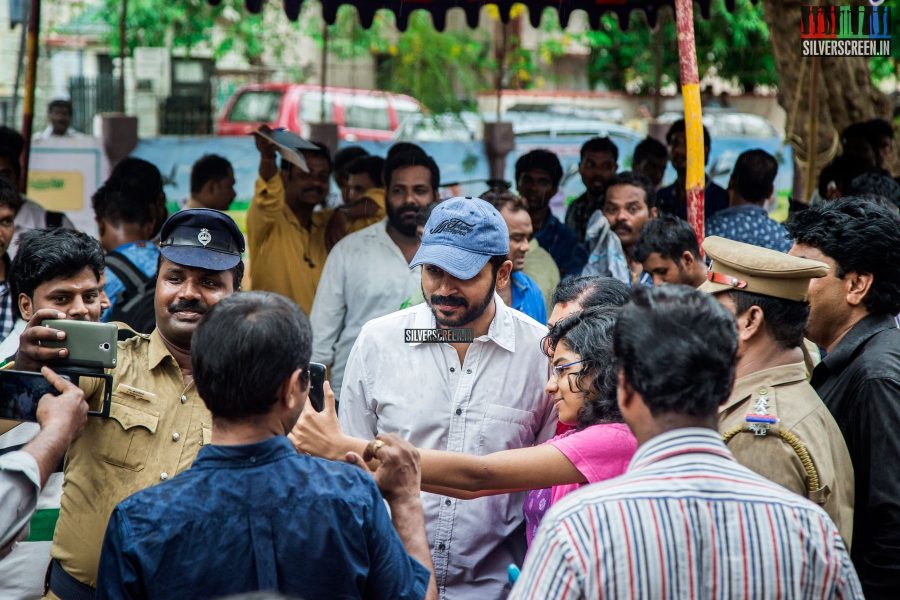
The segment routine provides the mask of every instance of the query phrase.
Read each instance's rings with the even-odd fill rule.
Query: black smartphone
[[[326,377],[326,366],[322,364],[311,362],[309,367],[310,373],[310,381],[309,400],[314,409],[320,413],[324,408],[324,384]]]
[[[38,372],[27,372],[11,370],[0,370],[0,419],[37,422],[36,410],[40,399],[46,394],[59,395],[58,391]]]

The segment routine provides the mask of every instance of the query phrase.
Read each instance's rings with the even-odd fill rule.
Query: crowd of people
[[[709,180],[705,191],[706,239],[701,243],[687,221],[685,123],[677,121],[662,142],[649,138],[637,146],[628,171],[621,171],[619,150],[609,138],[590,139],[581,149],[579,172],[585,187],[560,220],[549,208],[564,175],[558,156],[536,149],[517,158],[514,182],[490,181],[479,196],[442,199],[440,166],[421,147],[398,143],[382,158],[348,146],[332,156],[325,146],[303,140],[289,160],[264,136],[256,136],[260,165],[244,233],[226,212],[235,197],[233,166],[219,155],[200,156],[191,173],[191,195],[183,210],[168,216],[161,172],[146,160],[124,158],[92,198],[100,239],[78,232],[16,191],[22,138],[13,130],[0,130],[0,353],[8,370],[41,372],[60,394],[41,397],[36,423],[0,423],[0,598],[218,598],[258,590],[299,598],[511,598],[690,597],[895,598],[900,586],[900,382],[900,188],[890,175],[893,133],[876,120],[852,126],[843,133],[843,153],[823,169],[817,195],[782,224],[769,217],[779,163],[762,149],[740,154],[725,189]],[[51,318],[117,323],[119,356],[108,383],[86,375],[74,383],[56,372],[68,355],[66,333],[43,323]],[[406,331],[454,332],[440,344],[407,340]],[[110,393],[108,417],[86,416]],[[320,391],[312,373],[318,364],[328,369]],[[327,207],[332,180],[343,203]],[[667,160],[678,176],[662,187]],[[309,398],[322,391],[321,411]],[[714,141],[704,129],[706,156]]]

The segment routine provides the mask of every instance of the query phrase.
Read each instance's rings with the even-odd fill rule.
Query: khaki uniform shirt
[[[287,206],[281,173],[266,181],[258,177],[254,197],[247,214],[247,234],[250,257],[252,264],[252,289],[275,292],[294,300],[306,314],[310,315],[317,286],[327,258],[325,239],[326,227],[333,211],[329,209],[313,212],[309,229],[302,227],[293,211]]]
[[[723,433],[745,424],[745,417],[750,413],[757,413],[757,400],[761,395],[768,399],[767,413],[777,417],[778,421],[764,437],[748,431],[742,431],[732,437],[726,444],[739,463],[778,484],[821,505],[836,524],[849,549],[852,539],[854,488],[854,473],[847,446],[833,417],[806,379],[806,367],[803,362],[763,370],[736,380],[732,394],[719,411],[719,429]],[[777,428],[794,434],[804,444],[817,471],[822,489],[817,493],[809,493],[807,486],[808,474],[796,451],[778,435]]]
[[[114,377],[110,418],[89,417],[83,432],[70,448],[65,461],[63,492],[51,553],[69,574],[84,583],[95,586],[101,548],[109,517],[117,504],[132,494],[174,476],[190,467],[202,445],[210,443],[212,417],[200,398],[193,383],[185,385],[180,367],[164,345],[157,330],[148,335],[139,335],[118,344],[118,367],[110,372]],[[82,378],[81,384],[93,407],[98,405],[99,380]]]

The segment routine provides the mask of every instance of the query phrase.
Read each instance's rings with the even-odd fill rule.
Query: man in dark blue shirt
[[[557,193],[563,174],[561,163],[555,154],[546,150],[534,150],[518,158],[515,167],[516,185],[518,192],[526,201],[537,241],[553,258],[563,278],[569,275],[579,275],[587,262],[588,253],[586,248],[575,232],[570,229],[552,214],[549,208],[550,199]]]
[[[717,236],[782,252],[787,252],[791,246],[787,231],[783,225],[770,218],[764,204],[774,194],[774,183],[778,169],[778,163],[772,155],[759,149],[743,152],[736,161],[729,184],[730,207],[718,212],[707,220],[705,230],[706,236]]]
[[[658,206],[663,213],[672,214],[681,218],[687,220],[686,190],[686,179],[687,155],[685,125],[684,119],[680,119],[672,125],[666,135],[666,139],[669,150],[671,164],[676,171],[677,177],[676,182],[657,191]],[[704,196],[704,214],[706,219],[729,206],[729,201],[727,191],[707,177],[707,183]],[[703,131],[704,137],[704,166],[708,160],[711,140],[708,131],[704,125]]]
[[[381,464],[374,479],[358,467],[299,455],[286,437],[305,405],[310,388],[309,365],[311,334],[307,318],[292,301],[272,293],[254,292],[231,296],[211,308],[193,335],[191,361],[197,389],[213,416],[211,445],[202,447],[191,469],[162,484],[139,492],[119,504],[109,521],[100,562],[97,598],[214,598],[248,591],[271,590],[312,600],[318,598],[394,598],[415,600],[436,597],[419,496],[420,476],[415,449],[392,435],[371,445]],[[393,516],[396,531],[375,482],[383,488]],[[354,454],[347,459],[362,465],[362,459]]]

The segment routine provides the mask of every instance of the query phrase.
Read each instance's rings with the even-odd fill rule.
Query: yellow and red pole
[[[701,103],[693,21],[693,0],[675,0],[676,24],[686,131],[687,156],[686,175],[686,196],[688,221],[694,231],[701,245],[704,237],[705,150],[704,145]]]
[[[27,60],[26,64],[22,134],[25,143],[21,161],[22,170],[19,182],[19,191],[25,193],[27,189],[27,184],[33,126],[38,53],[38,43],[40,27],[40,0],[31,0],[26,42],[26,54]]]

